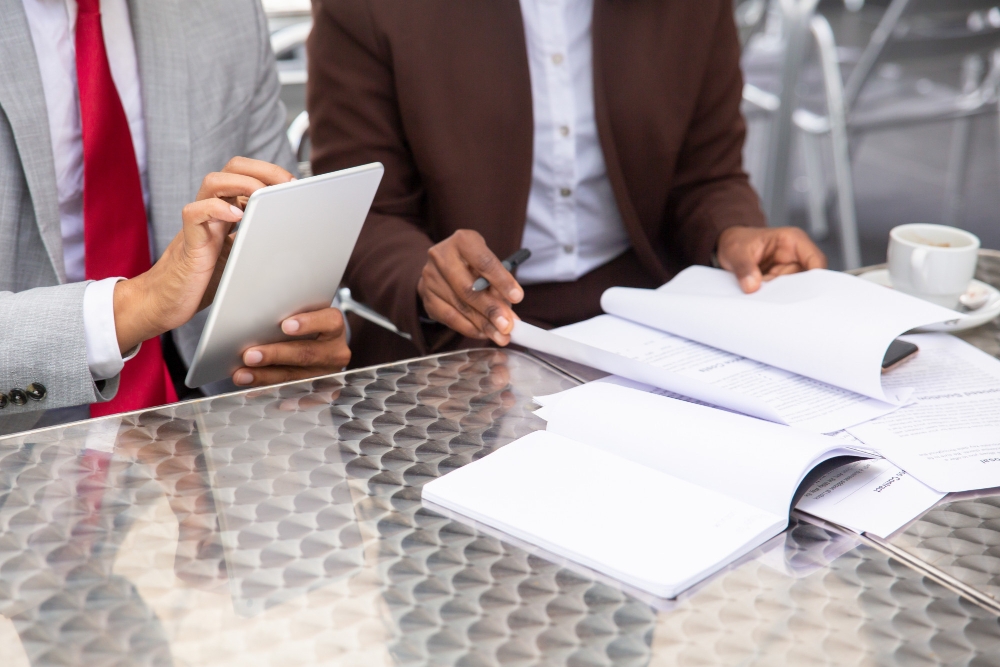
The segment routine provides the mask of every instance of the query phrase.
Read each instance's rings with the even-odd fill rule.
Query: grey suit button
[[[27,394],[21,389],[16,388],[9,391],[9,397],[11,402],[16,406],[22,406],[26,404],[28,400]]]
[[[36,401],[41,401],[47,396],[47,388],[42,383],[31,383],[26,389],[26,393],[29,399]]]
[[[0,393],[0,409],[2,409],[6,408],[9,402],[8,396],[4,393]]]

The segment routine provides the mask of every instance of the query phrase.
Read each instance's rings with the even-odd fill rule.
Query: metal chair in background
[[[303,85],[307,82],[307,60],[305,44],[312,28],[312,21],[310,19],[296,22],[275,31],[271,35],[271,45],[276,57],[279,79],[282,86]]]
[[[758,85],[751,81],[745,83],[743,92],[744,112],[751,120],[756,114],[767,117],[769,127],[762,181],[759,187],[762,206],[770,226],[785,226],[788,222],[788,196],[794,128],[792,116],[796,103],[796,88],[801,76],[809,46],[809,21],[815,13],[819,0],[773,0],[768,8],[767,31],[777,58],[773,73],[773,85]]]
[[[272,32],[292,24],[310,19],[312,10],[312,0],[262,0],[262,5],[266,15]]]
[[[293,152],[298,163],[299,172],[302,177],[313,176],[310,158],[311,147],[309,137],[309,116],[307,111],[302,111],[292,122],[287,131],[287,136]]]
[[[754,35],[758,34],[765,26],[768,9],[768,0],[736,0],[734,10],[741,47],[745,47],[750,41]]]
[[[947,172],[944,224],[960,223],[971,136],[971,119],[984,114],[998,114],[998,88],[1000,84],[1000,10],[997,0],[893,0],[844,84],[840,67],[834,66],[836,47],[828,22],[816,16],[811,23],[822,65],[823,81],[829,109],[825,115],[804,109],[797,110],[792,119],[802,135],[807,178],[811,195],[810,218],[824,217],[827,186],[822,164],[820,138],[830,136],[841,228],[854,227],[847,232],[857,238],[855,205],[850,161],[863,135],[876,131],[944,121],[954,122]],[[907,64],[929,57],[954,59],[960,71],[959,84],[953,87],[906,74]],[[820,229],[826,225],[824,218],[812,224]]]

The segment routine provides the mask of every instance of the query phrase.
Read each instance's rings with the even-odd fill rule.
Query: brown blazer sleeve
[[[676,221],[665,233],[667,245],[677,250],[682,264],[708,264],[722,230],[736,225],[763,227],[766,223],[757,195],[750,185],[742,164],[742,152],[747,126],[741,112],[743,81],[740,65],[740,47],[730,0],[716,1],[719,7],[714,33],[706,36],[712,46],[706,50],[708,58],[694,112],[677,159],[672,189],[668,202],[668,217]]]
[[[314,3],[314,26],[308,42],[309,56],[308,98],[314,171],[319,174],[379,160],[385,167],[385,175],[344,277],[352,287],[355,297],[391,319],[398,327],[411,334],[421,354],[428,350],[419,323],[416,287],[432,241],[425,228],[424,193],[413,158],[408,148],[396,98],[388,46],[377,33],[368,3],[357,0],[321,0]]]

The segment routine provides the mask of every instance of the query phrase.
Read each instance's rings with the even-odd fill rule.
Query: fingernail
[[[505,332],[508,328],[510,323],[505,316],[499,316],[495,319],[495,323],[497,327],[501,332]]]
[[[508,297],[511,302],[518,302],[522,299],[524,295],[522,289],[515,288],[510,291]]]
[[[250,350],[245,353],[244,358],[244,362],[249,365],[255,365],[260,363],[263,359],[263,354],[258,350]]]
[[[241,219],[243,217],[244,213],[241,209],[233,205],[230,206],[232,213]]]
[[[300,180],[298,179],[299,178],[292,176],[289,182],[294,182]]]
[[[245,386],[251,384],[253,381],[253,375],[249,371],[239,370],[234,375],[234,383],[239,386]]]
[[[283,322],[282,327],[283,332],[287,334],[293,334],[297,332],[301,327],[299,321],[292,319],[288,319]]]

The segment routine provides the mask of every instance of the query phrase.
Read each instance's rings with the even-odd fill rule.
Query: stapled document
[[[937,492],[885,459],[870,459],[847,464],[827,473],[813,483],[796,505],[797,509],[858,532],[886,538],[937,504],[946,494]]]
[[[890,413],[908,401],[912,390],[902,384],[882,384],[881,361],[891,341],[909,329],[953,317],[954,312],[849,276],[827,271],[815,271],[777,278],[752,295],[743,294],[731,273],[693,266],[656,291],[613,287],[602,297],[602,307],[610,314],[548,332],[519,321],[512,335],[513,342],[658,388],[741,413],[819,433],[832,432]]]

